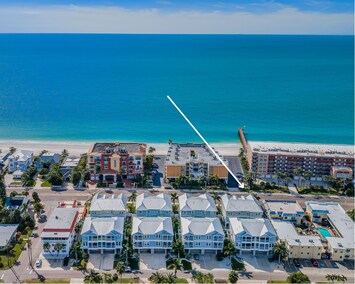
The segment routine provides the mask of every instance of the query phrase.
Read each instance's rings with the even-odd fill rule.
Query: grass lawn
[[[176,281],[176,283],[180,284],[189,283],[186,279],[182,278],[177,278]]]
[[[54,283],[52,284],[57,283],[70,283],[70,279],[60,278],[48,278],[43,282],[42,282],[38,279],[31,279],[23,281],[26,283]]]
[[[241,263],[239,262],[234,258],[232,256],[231,261],[231,265],[233,270],[241,271],[245,270],[245,266],[244,263]]]
[[[20,181],[14,181],[9,184],[11,185],[22,185],[22,182]]]
[[[122,278],[122,282],[120,278],[116,281],[118,282],[114,282],[115,284],[126,283],[140,283],[140,282],[138,277],[134,277],[130,278]]]
[[[290,283],[285,280],[268,280],[267,282],[268,284],[271,283],[285,284],[289,284]]]
[[[17,261],[17,260],[22,252],[24,247],[26,244],[25,238],[27,240],[32,233],[32,231],[28,229],[27,234],[25,234],[21,235],[19,239],[16,243],[12,249],[12,254],[10,254],[9,261],[10,266],[13,266],[15,261]],[[8,269],[8,260],[6,256],[6,251],[4,252],[2,252],[0,256],[0,262],[3,264],[0,270]]]
[[[46,181],[44,181],[41,185],[41,187],[51,187],[52,185],[50,182]]]

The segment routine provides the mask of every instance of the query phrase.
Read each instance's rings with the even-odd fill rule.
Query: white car
[[[35,263],[36,268],[37,267],[39,267],[43,264],[42,263],[41,259],[37,259]]]

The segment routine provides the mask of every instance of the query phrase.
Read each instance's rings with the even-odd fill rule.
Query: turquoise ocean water
[[[12,35],[1,34],[0,39],[0,139],[87,140],[135,140],[151,142],[182,141],[199,141],[199,139],[165,97],[170,95],[205,137],[212,142],[237,142],[237,128],[245,125],[249,140],[352,144],[354,135],[354,36],[290,36],[236,35],[27,35],[20,34]]]

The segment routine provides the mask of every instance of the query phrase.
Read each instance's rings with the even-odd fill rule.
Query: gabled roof
[[[226,211],[233,212],[246,212],[244,211],[259,213],[263,213],[262,209],[260,207],[252,195],[249,195],[245,197],[243,196],[239,197],[235,196],[229,196],[226,194],[224,194],[221,199],[222,206],[223,206]]]
[[[276,233],[271,223],[268,219],[261,218],[255,219],[247,219],[229,218],[230,225],[233,232],[236,235],[244,232],[250,235],[250,236],[261,237],[267,234],[270,234],[276,236]]]
[[[132,235],[138,233],[149,235],[155,234],[159,232],[165,231],[168,233],[173,234],[172,219],[171,217],[145,217],[143,218],[133,217],[132,231]]]
[[[217,212],[217,209],[215,203],[213,199],[210,195],[206,194],[202,194],[197,196],[193,196],[190,194],[186,194],[186,193],[180,196],[179,195],[179,199],[180,211],[191,211],[195,210],[212,211]]]
[[[9,159],[16,159],[18,161],[25,161],[32,157],[33,155],[33,151],[27,150],[18,150],[10,156]]]
[[[0,224],[0,247],[2,247],[6,246],[8,242],[13,235],[16,231],[19,225],[17,224]]]
[[[98,218],[86,217],[83,226],[81,234],[83,235],[84,234],[88,232],[91,232],[96,235],[106,235],[112,232],[116,232],[122,234],[123,234],[124,226],[124,217],[100,217]]]
[[[167,194],[163,193],[156,195],[150,195],[147,193],[143,193],[139,195],[138,195],[136,199],[136,210],[164,210],[171,211],[172,209],[171,197]]]
[[[205,235],[216,232],[217,233],[224,235],[223,229],[220,222],[219,218],[183,218],[182,216],[181,221],[181,225],[182,235],[185,235],[189,233],[195,235]]]
[[[107,195],[95,194],[91,202],[90,212],[97,211],[125,211],[127,201],[127,197],[123,194],[121,192],[121,194],[117,196],[113,195],[110,197],[105,196]]]

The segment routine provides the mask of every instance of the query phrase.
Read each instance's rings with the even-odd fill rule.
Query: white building
[[[105,195],[97,194],[95,194],[91,202],[90,213],[91,218],[92,217],[125,217],[126,215],[126,211],[127,197],[123,194],[121,194],[117,196],[113,195],[109,197]]]
[[[5,251],[8,247],[11,242],[15,240],[17,229],[19,225],[17,224],[0,224],[0,251]]]
[[[75,236],[75,226],[78,220],[79,216],[79,210],[76,208],[55,208],[48,220],[41,234],[42,248],[42,254],[45,258],[52,259],[62,259],[69,255],[70,247],[71,249]],[[58,248],[57,244],[61,244],[62,246],[60,250],[56,249]],[[47,244],[49,246],[47,249]]]
[[[321,223],[326,220],[330,223],[334,230],[330,231],[327,229],[323,228],[323,233],[325,229],[328,233],[328,236],[324,236],[328,243],[328,249],[331,255],[331,258],[336,261],[342,261],[348,259],[354,259],[354,250],[355,246],[354,235],[354,223],[344,210],[339,203],[335,202],[326,202],[306,201],[306,211],[310,216],[312,221],[322,224]]]
[[[276,233],[270,221],[267,219],[260,218],[256,219],[249,219],[229,218],[230,227],[229,230],[230,237],[234,243],[237,253],[243,254],[244,253],[251,253],[254,255],[258,253],[267,255],[271,254],[274,246],[276,242]]]
[[[264,203],[265,209],[267,210],[267,214],[273,219],[279,219],[287,221],[291,221],[296,223],[299,224],[301,223],[301,219],[305,216],[305,213],[301,206],[299,205],[297,201],[291,200],[265,200]]]
[[[110,253],[115,254],[122,251],[122,246],[124,234],[124,217],[102,217],[98,218],[86,217],[83,226],[81,234],[82,242],[82,249],[89,254],[94,253]]]
[[[133,217],[132,231],[133,249],[139,252],[162,253],[166,253],[172,249],[173,238],[173,234],[172,217],[145,217],[141,218]]]
[[[9,172],[12,173],[16,171],[20,171],[22,172],[26,171],[28,167],[32,164],[33,160],[33,152],[28,150],[17,150],[17,151],[8,157],[9,162],[8,166],[9,168]]]
[[[150,195],[147,193],[143,193],[138,195],[136,199],[136,213],[137,217],[159,217],[157,216],[166,217],[172,217],[172,204],[170,195],[163,193],[156,195]]]
[[[208,253],[215,253],[219,252],[223,250],[224,237],[224,233],[219,218],[185,218],[181,217],[181,229],[182,239],[185,249],[190,253],[199,253],[203,254]]]
[[[208,194],[201,194],[197,196],[194,196],[190,194],[184,194],[179,196],[180,217],[189,217],[202,218],[209,217],[207,218],[216,217],[217,213],[217,209],[214,201],[212,197]]]
[[[236,196],[229,196],[225,193],[221,198],[221,205],[223,218],[227,225],[228,225],[229,218],[247,219],[262,218],[263,214],[263,211],[258,204],[255,199],[252,195],[238,197]]]

